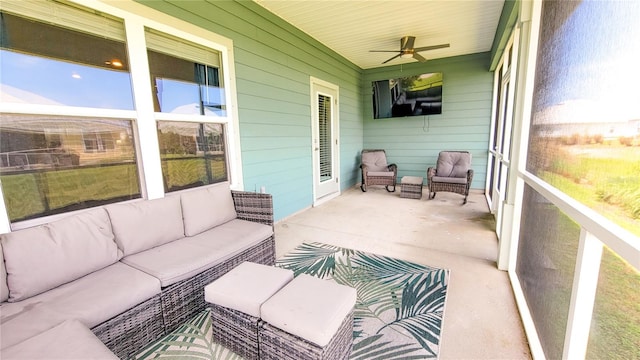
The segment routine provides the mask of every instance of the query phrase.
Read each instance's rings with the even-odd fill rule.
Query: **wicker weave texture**
[[[258,342],[258,328],[260,319],[236,310],[214,304],[209,304],[211,311],[213,335],[213,340],[223,345],[232,351],[246,359],[259,359]]]
[[[251,221],[273,226],[274,222],[272,196],[268,194],[238,191],[231,191],[232,196],[236,212],[239,219]]]
[[[387,172],[393,172],[393,176],[381,176],[369,175],[369,167],[365,164],[360,164],[362,180],[361,190],[366,191],[368,185],[384,185],[388,191],[395,191],[396,182],[397,178],[397,164],[387,164]],[[379,149],[366,149],[361,151],[361,157],[363,156],[362,154],[378,152],[384,154],[386,160],[386,154],[385,150]],[[392,185],[393,190],[388,189]]]
[[[434,198],[436,192],[451,192],[460,194],[465,196],[464,201],[466,204],[467,195],[468,197],[470,187],[473,177],[474,172],[471,168],[467,172],[467,180],[466,184],[453,183],[443,182],[435,182],[431,179],[436,175],[436,169],[430,166],[427,171],[427,175],[430,197],[430,198]]]
[[[204,287],[237,266],[244,261],[248,261],[268,265],[275,265],[275,241],[273,235],[256,245],[193,277],[173,284],[164,288],[161,295],[165,328],[165,332],[171,332],[187,320],[199,312],[205,309],[206,303],[204,297]]]
[[[286,332],[267,323],[262,323],[259,329],[259,345],[260,359],[281,360],[295,360],[330,359],[335,360],[348,359],[352,349],[353,339],[353,321],[354,315],[352,310],[345,318],[335,335],[325,347],[321,347],[306,340]]]
[[[244,261],[249,261],[269,265],[275,265],[275,241],[273,235],[263,241],[233,257],[193,277],[165,287],[162,291],[162,302],[165,331],[170,333],[187,320],[205,308],[206,304],[204,297],[204,287],[229,271]],[[239,219],[256,222],[267,225],[273,226],[273,203],[271,194],[240,191],[231,191],[235,209]]]
[[[414,184],[404,183],[401,182],[401,190],[400,197],[405,198],[417,199],[421,199],[422,195],[422,183],[418,184]]]
[[[92,331],[115,355],[122,359],[127,359],[141,348],[165,334],[163,321],[160,294],[136,306],[93,328]]]
[[[380,176],[366,175],[365,180],[365,185],[386,185],[395,186],[395,175],[394,177],[388,176]],[[367,172],[366,167],[364,168],[365,173]]]

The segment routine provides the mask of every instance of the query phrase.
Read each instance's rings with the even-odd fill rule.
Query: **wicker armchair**
[[[395,187],[397,175],[397,168],[396,164],[387,164],[386,155],[384,150],[377,149],[375,150],[362,150],[361,157],[362,180],[361,189],[363,192],[367,192],[367,186],[372,185],[385,185],[386,190],[389,192],[395,192]],[[391,185],[394,190],[389,190]]]
[[[466,151],[441,151],[439,155],[436,168],[430,166],[427,170],[427,178],[429,189],[429,198],[433,199],[438,191],[452,192],[464,195],[464,199],[463,204],[466,204],[469,191],[473,176],[473,169],[471,169],[471,154]]]

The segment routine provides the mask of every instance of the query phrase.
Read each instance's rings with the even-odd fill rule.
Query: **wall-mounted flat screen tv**
[[[442,73],[427,73],[418,75],[377,81],[373,81],[372,85],[373,89],[373,117],[377,119],[399,117],[442,114],[442,94],[443,78]]]

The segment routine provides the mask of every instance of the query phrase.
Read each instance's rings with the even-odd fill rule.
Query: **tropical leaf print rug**
[[[293,270],[296,275],[304,273],[352,287],[357,290],[357,301],[354,317],[353,350],[350,358],[354,360],[375,359],[429,359],[438,357],[449,276],[449,270],[430,267],[379,255],[317,243],[301,245],[277,261],[277,266]],[[211,341],[211,323],[208,311],[204,311],[190,322],[138,353],[135,359],[169,358],[192,359],[241,359],[237,355]]]

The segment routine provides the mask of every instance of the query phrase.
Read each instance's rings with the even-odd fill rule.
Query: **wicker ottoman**
[[[205,287],[205,299],[211,308],[213,335],[214,340],[247,359],[258,359],[258,329],[260,318],[260,308],[263,303],[284,286],[293,279],[293,271],[284,269],[250,262],[244,262]]]
[[[288,360],[317,359],[347,359],[351,353],[353,338],[353,311],[356,300],[356,293],[355,289],[327,280],[322,280],[306,274],[302,274],[298,276],[262,305],[261,310],[262,322],[259,329],[259,345],[260,359]]]
[[[401,192],[400,197],[404,198],[421,199],[422,195],[423,178],[414,176],[403,176],[401,180]]]

